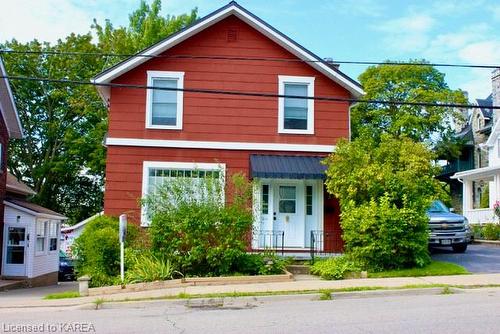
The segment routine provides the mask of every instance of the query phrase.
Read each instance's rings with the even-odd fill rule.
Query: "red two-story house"
[[[301,251],[310,246],[312,234],[321,239],[324,232],[335,237],[322,246],[328,251],[340,251],[342,244],[340,235],[338,202],[326,193],[324,185],[324,166],[319,162],[335,149],[336,140],[350,136],[349,102],[280,97],[244,96],[197,92],[193,89],[204,89],[284,95],[348,99],[358,97],[364,92],[359,84],[339,71],[338,66],[327,63],[266,23],[235,2],[231,2],[184,29],[101,73],[93,79],[102,97],[109,106],[109,131],[106,139],[107,151],[106,182],[104,212],[112,216],[126,213],[145,227],[148,223],[137,201],[155,184],[168,177],[210,175],[222,168],[225,176],[241,171],[259,184],[253,201],[256,208],[253,247],[258,249],[282,243],[286,250]],[[117,84],[175,88],[186,90],[172,91],[118,87]]]

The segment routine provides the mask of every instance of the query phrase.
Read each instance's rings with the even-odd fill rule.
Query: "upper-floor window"
[[[280,97],[278,105],[279,109],[278,114],[278,133],[303,134],[314,134],[314,99],[309,99],[289,97],[289,96],[306,97],[314,97],[314,77],[279,76],[279,95],[284,95],[288,97]]]
[[[182,129],[183,99],[183,92],[174,89],[183,89],[183,84],[184,72],[147,71],[148,78],[147,82],[148,86],[168,89],[148,89],[146,101],[146,128],[169,129]]]

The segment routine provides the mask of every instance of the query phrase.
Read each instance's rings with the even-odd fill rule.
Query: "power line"
[[[493,69],[500,68],[500,64],[496,65],[492,64],[465,64],[443,63],[410,62],[400,61],[387,61],[383,62],[377,61],[359,61],[337,60],[327,58],[319,60],[305,60],[293,58],[252,57],[227,56],[217,55],[153,55],[141,53],[133,54],[111,53],[89,52],[47,51],[39,51],[27,50],[23,51],[13,50],[0,50],[0,53],[19,54],[53,55],[72,56],[88,56],[111,57],[134,58],[159,58],[182,59],[220,60],[239,61],[257,61],[286,62],[291,63],[295,62],[310,63],[324,63],[330,65],[340,64],[359,65],[382,65],[403,66],[407,65],[420,66],[447,67],[468,68]]]
[[[180,91],[184,92],[197,93],[221,95],[244,96],[274,98],[288,98],[337,102],[360,103],[395,105],[406,105],[426,107],[469,108],[500,109],[500,106],[473,105],[467,104],[443,103],[419,102],[397,101],[345,98],[321,96],[313,96],[315,97],[282,94],[253,92],[247,92],[227,90],[223,90],[196,88],[180,88],[160,87],[144,85],[109,83],[98,83],[87,81],[64,79],[43,78],[16,76],[0,76],[0,78],[11,80],[21,80],[69,84],[80,85],[85,85],[120,88],[135,89],[147,89],[169,91]]]

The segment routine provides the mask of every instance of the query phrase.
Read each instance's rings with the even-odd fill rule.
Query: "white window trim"
[[[284,98],[280,97],[278,100],[278,133],[293,134],[314,134],[314,99],[307,99],[308,104],[307,127],[307,130],[287,129],[284,128]],[[308,86],[307,92],[308,97],[314,97],[314,85],[315,77],[293,76],[287,76],[279,75],[278,78],[279,85],[278,90],[278,95],[284,95],[286,83],[292,83],[307,84]]]
[[[144,198],[147,194],[148,187],[149,169],[154,168],[177,169],[194,170],[215,171],[219,171],[222,173],[221,177],[224,183],[225,182],[226,176],[226,164],[222,163],[208,163],[186,162],[143,161],[143,166],[142,189],[142,198]],[[144,207],[141,204],[141,226],[147,227],[151,224],[147,221],[146,214]],[[225,201],[225,198],[222,199]]]
[[[152,113],[153,91],[152,89],[147,89],[146,100],[146,128],[151,129],[159,129],[182,130],[183,120],[183,90],[177,91],[177,111],[176,116],[177,118],[175,126],[171,125],[156,125],[152,124]],[[153,86],[153,80],[158,78],[163,79],[175,79],[178,83],[177,88],[182,89],[184,88],[184,72],[156,71],[147,71],[147,86]]]
[[[47,245],[47,250],[50,255],[59,251],[60,243],[60,237],[59,233],[60,229],[60,225],[58,221],[56,221],[50,220],[48,223],[47,240],[48,238]],[[55,224],[56,227],[55,228],[56,233],[55,237],[51,236],[50,233],[50,226],[51,224]],[[50,250],[50,243],[51,239],[56,239],[56,249],[54,250]]]

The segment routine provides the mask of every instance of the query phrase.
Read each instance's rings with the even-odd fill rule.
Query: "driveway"
[[[434,260],[445,261],[455,263],[464,267],[471,272],[476,273],[500,273],[500,247],[496,246],[483,245],[475,244],[471,244],[465,253],[453,253],[451,249],[445,248],[437,248],[433,249],[432,257]]]

